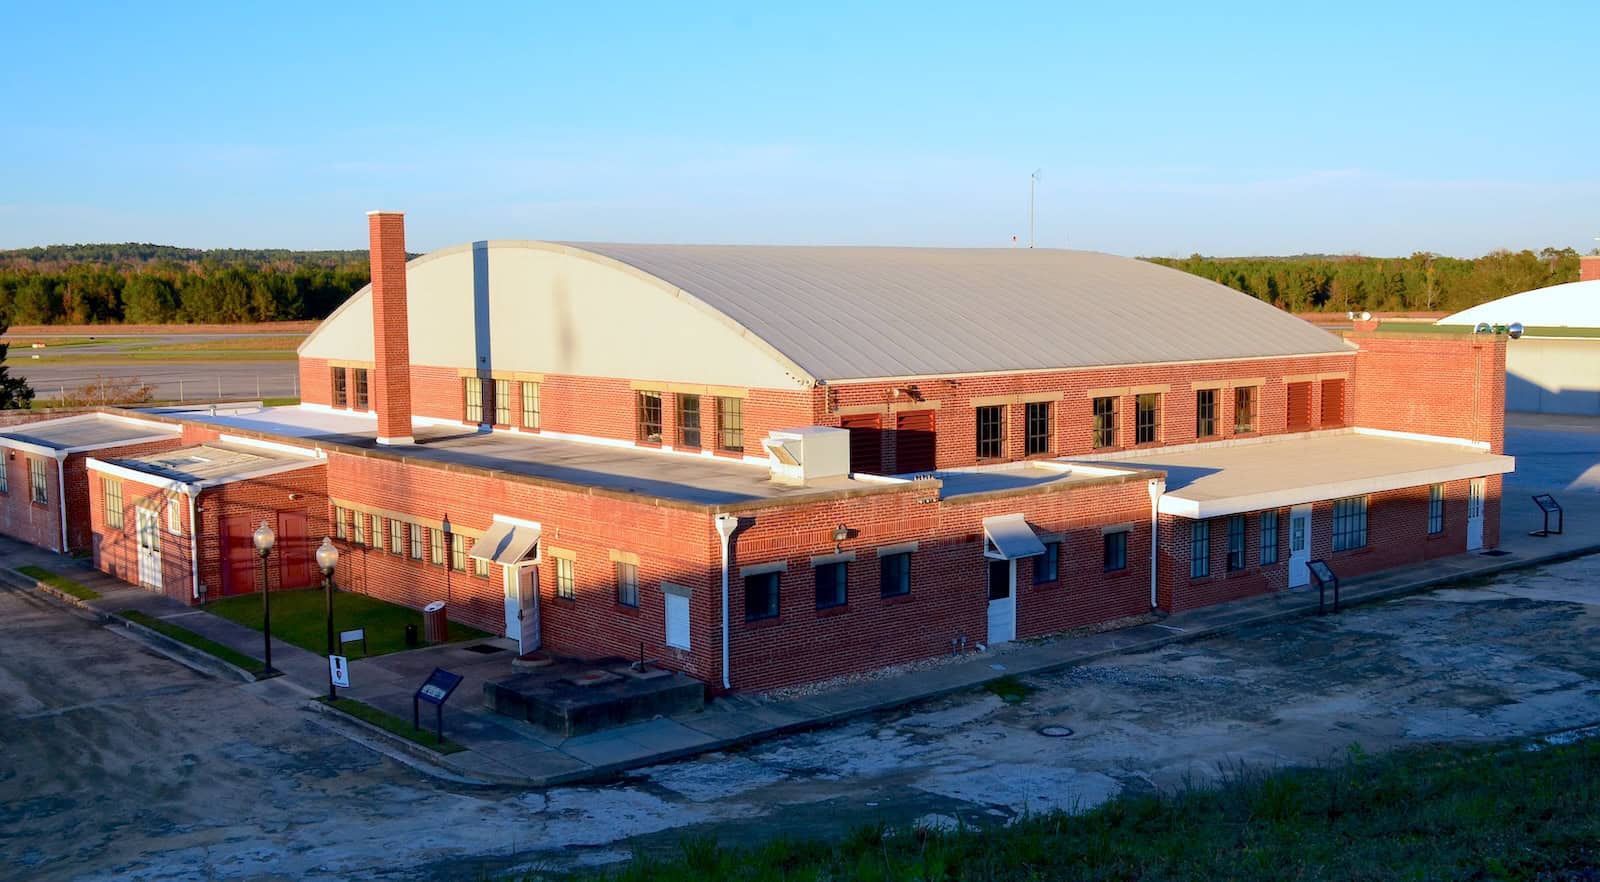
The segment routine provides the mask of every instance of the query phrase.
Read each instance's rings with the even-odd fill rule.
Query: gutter
[[[729,557],[731,536],[738,529],[738,517],[723,512],[715,517],[715,527],[721,539],[721,618],[722,686],[725,691],[731,689],[730,656],[729,597]]]
[[[60,540],[59,553],[66,555],[68,542],[67,525],[66,490],[64,476],[64,461],[67,454],[63,452],[55,454],[58,467],[58,495],[60,526]]]
[[[1165,491],[1165,478],[1149,479],[1148,490],[1151,501],[1150,592],[1150,608],[1154,610],[1158,609],[1158,571],[1159,525],[1158,521],[1159,503]]]
[[[198,537],[197,498],[200,492],[199,488],[187,485],[183,490],[188,498],[191,570],[191,589],[193,599],[200,599],[198,576]]]

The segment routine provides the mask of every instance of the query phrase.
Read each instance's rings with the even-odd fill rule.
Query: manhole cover
[[[1509,555],[1511,552],[1501,549],[1495,549],[1489,551],[1481,552],[1482,556],[1496,557]]]
[[[1046,725],[1038,728],[1038,733],[1046,737],[1057,738],[1069,737],[1074,734],[1074,730],[1068,727],[1057,725]]]
[[[467,651],[483,654],[492,654],[505,651],[503,648],[484,644],[478,644],[466,647]]]

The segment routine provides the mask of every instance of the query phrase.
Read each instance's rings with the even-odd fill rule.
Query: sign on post
[[[330,655],[329,660],[331,682],[336,686],[348,688],[349,684],[347,657],[339,655]]]
[[[436,710],[436,743],[442,743],[442,709],[444,704],[463,679],[461,675],[436,667],[427,679],[414,695],[413,702],[413,728],[420,728],[419,719],[420,702],[426,702],[434,705]]]
[[[1538,494],[1531,497],[1543,514],[1544,524],[1542,529],[1530,533],[1529,535],[1535,537],[1544,537],[1563,534],[1564,528],[1564,513],[1562,508],[1551,494]],[[1550,517],[1553,513],[1557,516],[1557,524],[1554,530],[1550,528]]]

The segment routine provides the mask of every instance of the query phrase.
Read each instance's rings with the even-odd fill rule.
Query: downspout
[[[198,576],[198,537],[197,500],[199,493],[199,488],[192,485],[186,485],[184,491],[188,499],[191,567],[191,587],[193,599],[200,599]]]
[[[67,454],[63,452],[56,457],[58,468],[58,496],[60,524],[60,545],[59,552],[65,556],[68,552],[67,514],[66,499],[67,495],[64,477],[64,461]]]
[[[1159,501],[1165,491],[1165,479],[1151,479],[1148,483],[1148,490],[1151,501],[1151,520],[1150,585],[1150,608],[1154,610],[1158,609],[1158,571],[1159,523],[1158,519]]]
[[[722,686],[725,691],[731,689],[730,657],[729,597],[729,564],[731,535],[738,529],[738,517],[724,513],[716,516],[715,525],[721,540],[721,620]]]

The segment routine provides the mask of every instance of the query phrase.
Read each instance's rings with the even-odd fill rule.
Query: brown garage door
[[[897,413],[895,438],[896,458],[895,470],[900,473],[924,472],[933,471],[936,466],[935,410],[919,410]]]
[[[878,414],[864,414],[860,415],[846,415],[841,418],[841,425],[850,432],[850,471],[874,474],[883,472],[882,455],[882,417]]]

